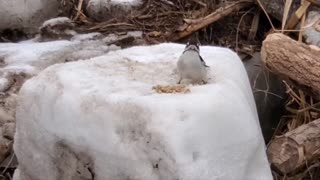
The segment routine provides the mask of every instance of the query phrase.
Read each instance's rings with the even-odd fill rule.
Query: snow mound
[[[104,56],[94,58],[89,61],[80,61],[51,66],[24,84],[20,92],[19,105],[16,113],[17,125],[14,148],[19,161],[19,166],[14,175],[14,180],[23,179],[92,179],[103,180],[108,179],[117,180],[130,179],[153,180],[164,179],[168,180],[181,179],[185,180],[240,179],[272,179],[252,93],[246,72],[241,61],[237,55],[228,49],[216,47],[201,47],[201,55],[210,67],[208,84],[189,86],[190,93],[159,94],[151,88],[157,85],[175,85],[178,79],[175,67],[178,58],[183,51],[184,45],[170,43],[150,46],[141,46],[111,52]]]

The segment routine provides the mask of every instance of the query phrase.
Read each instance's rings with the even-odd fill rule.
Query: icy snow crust
[[[46,67],[49,65],[56,63],[57,62],[51,62],[50,59],[57,60],[53,58],[49,58],[54,52],[61,51],[60,56],[62,57],[65,51],[70,51],[71,45],[76,44],[69,41],[57,41],[53,42],[35,43],[31,41],[30,42],[20,43],[0,43],[0,57],[4,57],[6,66],[0,70],[3,71],[13,71],[17,72],[19,71],[30,74],[34,74],[38,72],[39,69],[35,67],[39,67],[42,66]],[[61,62],[63,62],[63,58],[61,58]]]
[[[184,49],[184,45],[172,44],[162,44],[146,47],[137,47],[111,52],[104,56],[94,58],[89,61],[81,61],[55,65],[48,68],[24,84],[20,92],[20,100],[17,112],[17,130],[14,148],[19,160],[19,167],[15,175],[16,180],[27,175],[35,179],[56,179],[60,171],[55,166],[57,151],[55,145],[59,142],[65,142],[75,153],[84,154],[92,158],[96,180],[120,180],[127,179],[158,180],[163,179],[196,180],[228,179],[243,180],[272,179],[266,156],[264,143],[261,133],[253,97],[247,75],[242,63],[236,54],[227,49],[216,47],[201,47],[201,55],[210,67],[209,76],[209,84],[200,86],[190,86],[191,92],[186,94],[157,94],[152,90],[152,86],[157,85],[175,84],[178,80],[175,68],[177,60]]]

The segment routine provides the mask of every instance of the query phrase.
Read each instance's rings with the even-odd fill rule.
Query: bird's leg
[[[181,76],[177,84],[180,84],[182,80]]]

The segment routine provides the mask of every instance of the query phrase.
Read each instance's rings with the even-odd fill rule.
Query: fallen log
[[[274,168],[283,174],[288,174],[293,172],[306,165],[315,158],[319,157],[320,153],[319,148],[320,150],[320,119],[317,120],[301,126],[283,135],[272,140],[267,150],[268,158]]]
[[[263,43],[261,50],[261,56],[263,61],[269,69],[275,73],[290,79],[302,86],[307,87],[311,89],[313,93],[318,96],[320,91],[320,51],[305,44],[294,40],[282,34],[278,33],[274,33],[267,36]]]

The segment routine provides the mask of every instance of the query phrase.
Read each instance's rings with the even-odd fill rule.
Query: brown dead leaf
[[[151,31],[153,32],[149,32],[148,35],[151,37],[158,37],[162,35],[162,33],[158,31]]]

